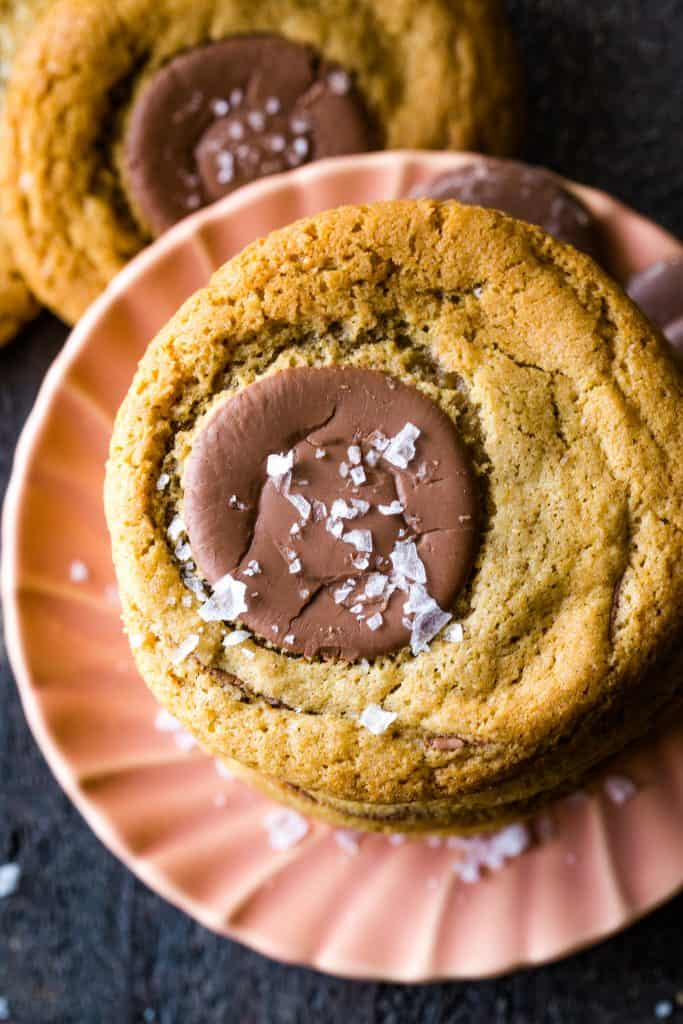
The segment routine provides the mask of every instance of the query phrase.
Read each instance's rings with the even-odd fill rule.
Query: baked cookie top
[[[303,0],[198,0],[190,5],[179,0],[56,0],[15,69],[6,109],[2,170],[4,212],[21,267],[45,303],[73,321],[133,254],[173,221],[249,180],[321,157],[378,148],[466,148],[508,152],[518,133],[518,74],[511,43],[496,0],[328,0],[313,5]]]
[[[292,784],[367,803],[427,800],[495,783],[628,694],[671,643],[681,624],[683,587],[682,379],[662,339],[614,282],[587,257],[526,224],[480,208],[420,200],[342,208],[299,222],[248,247],[215,274],[208,288],[192,297],[151,344],[117,418],[104,494],[127,628],[141,672],[157,696],[213,751]],[[239,576],[247,589],[219,586],[227,562],[209,567],[196,524],[196,465],[205,434],[227,408],[287,373],[314,369],[374,372],[416,394],[449,421],[476,483],[477,525],[471,572],[436,603],[452,617],[415,652],[410,629],[385,651],[354,660],[328,651],[304,657],[254,619],[248,629],[238,600],[259,576]],[[270,466],[276,478],[293,470],[292,493],[302,494],[285,445],[280,452],[252,451],[266,478],[268,453],[285,461]],[[413,434],[404,454],[408,472],[419,465],[421,437]],[[420,415],[401,413],[390,429],[393,438]],[[219,621],[226,592],[235,617]],[[226,496],[249,506],[254,492]]]

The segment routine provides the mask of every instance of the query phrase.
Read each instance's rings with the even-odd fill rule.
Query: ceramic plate
[[[19,444],[4,513],[3,595],[8,648],[29,723],[57,778],[102,841],[153,889],[209,927],[275,957],[338,974],[405,981],[482,976],[555,958],[618,929],[672,894],[683,882],[683,726],[628,757],[619,769],[637,782],[638,794],[620,806],[599,783],[585,798],[562,801],[543,822],[541,843],[469,885],[452,868],[460,853],[450,845],[414,840],[394,844],[382,836],[353,837],[313,822],[303,840],[285,850],[272,849],[263,821],[274,806],[239,782],[220,776],[213,761],[157,721],[157,706],[136,673],[121,628],[101,498],[104,465],[113,418],[148,341],[188,295],[205,282],[212,271],[251,240],[294,219],[339,204],[395,197],[464,159],[453,154],[383,153],[324,162],[249,186],[182,223],[131,263],[83,318],[49,372]],[[601,221],[615,255],[614,271],[622,275],[682,249],[671,236],[603,194],[581,188],[579,192]]]

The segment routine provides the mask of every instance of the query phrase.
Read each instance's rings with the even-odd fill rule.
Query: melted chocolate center
[[[169,62],[148,81],[133,105],[124,142],[125,179],[135,211],[149,230],[158,235],[189,213],[252,180],[325,157],[366,151],[379,145],[376,130],[350,75],[339,65],[322,61],[311,48],[274,35],[236,37],[190,50]]]
[[[515,161],[482,157],[441,175],[428,184],[412,189],[412,197],[428,197],[442,200],[454,199],[464,204],[496,209],[542,228],[556,239],[570,244],[599,260],[600,248],[596,224],[589,210],[555,175],[541,168]]]
[[[476,550],[478,509],[476,479],[452,422],[428,397],[381,372],[346,367],[286,370],[257,381],[221,406],[196,436],[185,474],[184,516],[195,562],[212,586],[228,576],[246,586],[241,620],[261,637],[293,653],[353,660],[388,653],[410,644],[417,655],[448,622],[448,609],[467,579]]]

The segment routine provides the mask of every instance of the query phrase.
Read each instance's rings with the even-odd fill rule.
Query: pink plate
[[[355,853],[348,837],[315,823],[301,842],[283,851],[272,850],[262,820],[274,806],[240,782],[221,777],[209,757],[179,744],[183,737],[155,727],[156,705],[135,671],[120,625],[101,497],[104,464],[113,417],[149,339],[215,268],[254,238],[297,218],[337,204],[395,197],[464,159],[456,155],[394,152],[322,162],[249,186],[182,223],[130,264],[82,319],[48,374],[19,445],[4,512],[2,587],[8,648],[29,723],[58,780],[105,844],[151,887],[206,925],[272,956],[338,974],[408,981],[488,975],[554,958],[603,937],[664,900],[683,884],[683,725],[624,759],[620,769],[637,781],[638,795],[620,807],[599,784],[585,799],[567,799],[553,808],[554,832],[501,869],[468,886],[451,868],[458,851],[418,839],[395,845],[382,836],[363,836]],[[615,272],[622,274],[682,250],[677,240],[605,195],[579,188],[611,238]]]

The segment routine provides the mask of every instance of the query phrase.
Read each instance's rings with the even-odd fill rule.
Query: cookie
[[[518,73],[511,42],[496,0],[396,0],[329,0],[313,5],[303,0],[199,0],[189,6],[176,0],[57,0],[15,70],[6,109],[2,165],[3,210],[21,268],[40,298],[67,319],[73,322],[131,256],[173,222],[247,182],[318,158],[379,148],[471,148],[504,153],[513,149],[518,132]]]
[[[568,189],[560,177],[543,168],[511,160],[476,157],[472,161],[440,175],[431,182],[415,187],[410,194],[414,197],[429,197],[442,200],[454,199],[461,203],[496,209],[542,228],[558,240],[572,245],[600,261],[601,249],[597,223],[591,212],[576,194]]]
[[[278,797],[334,822],[375,829],[481,828],[531,811],[644,731],[679,698],[681,665],[672,663],[683,619],[683,473],[679,457],[683,419],[683,381],[660,337],[616,284],[586,256],[522,222],[478,208],[418,199],[336,209],[272,234],[230,261],[177,314],[150,345],[116,420],[104,496],[127,630],[140,672],[157,697],[213,755],[236,761],[247,776]]]
[[[18,269],[4,230],[4,224],[0,224],[0,346],[13,338],[20,328],[38,312],[38,305]],[[25,39],[33,25],[35,19],[47,5],[48,0],[1,0],[0,5],[0,105],[3,101],[12,63],[16,52]]]
[[[661,328],[679,360],[683,360],[683,256],[669,261],[661,261],[632,276],[626,286],[627,292],[654,324]]]

